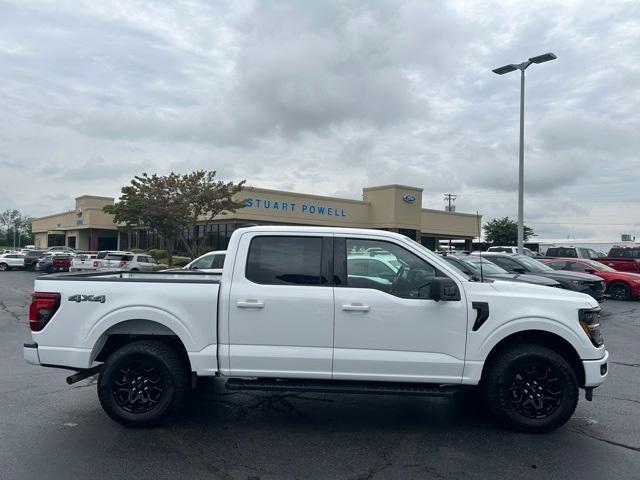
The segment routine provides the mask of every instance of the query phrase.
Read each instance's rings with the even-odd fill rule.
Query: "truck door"
[[[329,271],[332,259],[332,238],[313,234],[302,234],[288,235],[248,233],[250,239],[240,241],[237,258],[246,258],[246,267],[234,268],[229,301],[229,367],[231,376],[330,378],[332,369],[334,311],[333,290],[329,280]]]
[[[437,276],[445,276],[437,268],[404,247],[387,239],[373,240],[369,238],[343,237],[336,235],[334,239],[337,284],[334,289],[335,301],[335,338],[333,372],[333,379],[373,380],[456,383],[461,381],[464,364],[467,326],[467,305],[464,292],[459,284],[461,301],[435,301],[430,298],[430,282]],[[360,264],[364,257],[375,259],[386,266],[386,271],[380,268],[364,271]]]

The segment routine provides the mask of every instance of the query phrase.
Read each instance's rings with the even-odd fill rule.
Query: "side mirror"
[[[450,278],[436,277],[431,281],[430,288],[430,299],[437,301],[460,301],[461,299],[459,288],[455,282]]]
[[[516,267],[512,269],[514,270],[513,271],[517,273],[524,274],[526,273],[526,270],[524,268],[520,267]]]
[[[591,269],[589,268],[585,270],[585,272],[591,274],[595,274],[596,272],[596,270],[595,269]]]

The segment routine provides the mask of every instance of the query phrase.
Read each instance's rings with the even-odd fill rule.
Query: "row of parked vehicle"
[[[22,251],[9,251],[0,254],[0,272],[15,269],[25,269],[49,273],[68,272],[118,271],[155,271],[163,268],[152,255],[144,253],[137,253],[122,251],[77,252],[67,247],[52,247],[47,250],[26,249]],[[206,271],[212,273],[222,273],[225,252],[216,251],[207,253],[197,258],[181,269]]]

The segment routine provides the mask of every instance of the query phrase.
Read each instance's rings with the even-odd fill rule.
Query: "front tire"
[[[577,405],[579,394],[577,377],[572,368],[564,358],[554,351],[543,346],[532,344],[515,345],[505,350],[492,360],[485,378],[483,379],[485,398],[490,409],[495,416],[510,427],[521,431],[533,433],[545,433],[556,429],[566,423],[573,414]]]
[[[98,379],[98,396],[103,409],[113,420],[127,427],[149,427],[159,424],[163,419],[177,410],[188,388],[189,382],[188,370],[184,362],[171,347],[161,342],[144,340],[134,342],[121,347],[108,357],[104,369]]]
[[[631,290],[628,285],[622,282],[614,282],[609,288],[609,293],[612,298],[618,300],[626,300],[630,299],[631,295]]]

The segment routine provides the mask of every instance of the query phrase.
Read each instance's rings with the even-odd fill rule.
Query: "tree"
[[[507,217],[504,217],[499,219],[494,219],[487,223],[483,227],[486,241],[499,245],[517,245],[517,222]],[[535,235],[532,229],[524,225],[524,238],[525,242],[530,237]]]
[[[155,232],[163,238],[167,251],[170,266],[177,241],[182,241],[190,257],[197,257],[202,246],[201,239],[196,235],[193,243],[189,242],[186,234],[189,229],[194,233],[197,223],[209,224],[216,215],[232,212],[243,207],[245,203],[233,201],[232,197],[241,190],[245,182],[241,181],[237,184],[215,180],[216,171],[198,170],[188,174],[178,174],[173,172],[167,176],[149,175],[145,173],[132,179],[129,185],[121,188],[121,196],[118,203],[104,207],[104,211],[113,215],[116,222],[123,223],[129,228],[147,228]]]
[[[0,213],[0,225],[4,233],[4,243],[7,245],[11,245],[15,248],[33,241],[32,238],[31,223],[33,218],[27,215],[23,214],[19,211],[15,209],[8,209]]]

